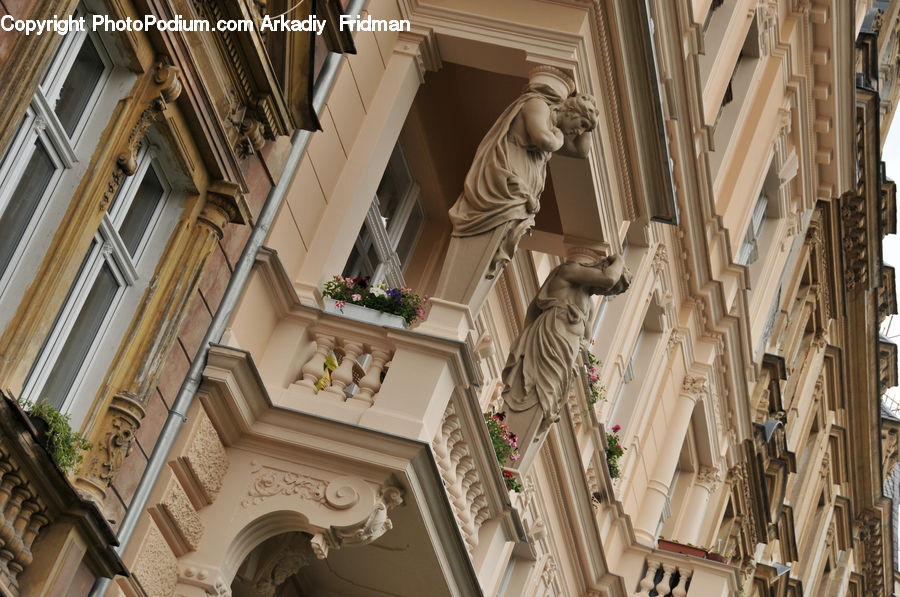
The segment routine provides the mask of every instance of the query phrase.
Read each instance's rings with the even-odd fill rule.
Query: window
[[[419,199],[419,187],[413,179],[402,149],[399,144],[394,149],[345,268],[343,275],[352,277],[359,276],[369,277],[372,283],[387,282],[389,286],[399,287],[404,285],[403,274],[409,264],[424,222],[424,212]]]
[[[122,330],[133,313],[156,262],[155,255],[148,255],[150,245],[157,254],[163,243],[152,241],[168,235],[155,234],[165,205],[170,194],[170,187],[160,168],[152,158],[150,149],[145,145],[138,154],[138,170],[122,184],[100,226],[41,353],[34,365],[25,388],[25,395],[32,399],[46,401],[64,412],[70,412],[76,395],[96,391],[100,375],[106,372],[105,359],[97,358],[101,347],[109,357],[116,347],[114,330]],[[95,360],[99,363],[94,374],[90,373]],[[82,404],[75,414],[79,416],[86,405]]]
[[[758,243],[762,233],[766,218],[766,211],[768,199],[764,194],[758,198],[750,222],[737,258],[737,263],[742,265],[749,266],[756,262],[759,256]]]
[[[72,32],[66,35],[47,73],[36,91],[20,126],[0,164],[0,238],[0,297],[4,293],[16,268],[23,257],[23,248],[32,236],[55,188],[66,170],[71,169],[78,160],[82,133],[111,71],[111,64],[99,40],[87,32]]]

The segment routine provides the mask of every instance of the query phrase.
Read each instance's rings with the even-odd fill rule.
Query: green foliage
[[[46,433],[47,447],[52,457],[63,471],[69,474],[77,470],[83,459],[83,452],[91,449],[92,444],[71,428],[70,415],[61,413],[54,407],[46,402],[33,403],[27,400],[19,402],[23,408],[31,417],[38,417],[46,421],[48,428]]]
[[[484,415],[485,420],[496,456],[501,468],[519,459],[518,438],[503,421],[505,420],[505,413],[499,412],[497,413]],[[504,480],[508,489],[518,492],[522,491],[522,486],[515,474],[503,468],[502,472]]]
[[[618,464],[619,458],[624,454],[625,448],[621,445],[618,431],[622,428],[618,425],[615,425],[611,428],[613,433],[607,432],[607,443],[606,450],[607,462],[611,478],[618,478],[621,473]]]
[[[335,300],[338,308],[342,308],[346,303],[354,304],[386,313],[397,315],[403,318],[409,325],[424,317],[424,307],[428,298],[413,293],[409,287],[389,288],[384,284],[370,286],[368,279],[363,277],[350,278],[337,275],[324,284],[323,291],[324,296]]]
[[[600,380],[600,370],[602,366],[602,362],[589,350],[587,350],[588,361],[587,369],[587,373],[589,381],[589,389],[590,393],[589,400],[590,407],[594,405],[601,400],[605,400],[606,396],[606,388]]]

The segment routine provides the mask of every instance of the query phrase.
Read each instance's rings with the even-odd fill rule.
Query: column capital
[[[703,466],[697,471],[695,481],[697,485],[702,487],[711,492],[722,480],[722,474],[719,468]]]
[[[681,391],[682,395],[688,398],[695,403],[703,397],[708,394],[709,389],[707,379],[704,377],[697,377],[686,375],[684,378]]]
[[[409,31],[400,33],[394,49],[395,53],[411,56],[415,61],[419,70],[420,82],[424,83],[424,75],[426,71],[437,71],[442,67],[442,61],[433,29],[424,27],[414,27]]]

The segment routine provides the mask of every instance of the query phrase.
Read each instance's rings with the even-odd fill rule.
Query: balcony
[[[0,393],[0,594],[7,596],[50,594],[66,594],[84,588],[86,592],[95,577],[125,573],[125,569],[114,550],[115,538],[113,531],[95,504],[81,497],[38,440],[38,435],[28,417],[14,400]],[[67,577],[60,570],[69,570]]]
[[[707,559],[660,549],[656,549],[646,555],[641,578],[634,596],[667,597],[729,597],[737,594],[740,587],[740,568]]]
[[[510,498],[478,402],[480,374],[462,330],[469,330],[468,323],[453,320],[467,317],[467,311],[435,299],[428,320],[413,331],[370,323],[300,303],[278,262],[264,253],[257,267],[274,303],[282,305],[263,351],[213,346],[205,375],[208,390],[199,392],[216,427],[221,427],[225,445],[235,445],[262,429],[261,420],[273,425],[272,436],[292,418],[311,426],[315,420],[321,428],[340,423],[340,435],[329,440],[330,450],[317,456],[330,469],[345,471],[370,466],[360,446],[381,450],[395,443],[409,446],[413,453],[424,451],[429,458],[414,457],[423,467],[429,460],[452,522],[458,528],[466,559],[482,566],[483,551],[502,536],[507,542],[521,540],[511,512]],[[225,416],[225,404],[244,401],[236,396],[256,396],[252,405],[236,406],[232,417]],[[418,505],[424,513],[446,506],[423,501]],[[406,488],[394,464],[406,471],[399,459],[389,467]],[[233,420],[251,416],[235,428]]]

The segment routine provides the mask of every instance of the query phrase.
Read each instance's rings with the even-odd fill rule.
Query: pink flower
[[[363,300],[360,294],[353,294],[351,297],[352,300],[357,301]]]
[[[623,450],[623,446],[622,448],[621,444],[616,444],[616,448],[619,450]]]
[[[614,425],[611,429],[613,432],[617,432],[621,430],[621,426],[617,424],[618,425]]]
[[[590,345],[595,345],[595,340],[596,339],[592,338],[590,340]]]
[[[336,300],[335,305],[338,309],[342,309],[345,305],[346,304],[345,301],[337,301]]]
[[[597,382],[599,378],[598,375],[594,374],[591,374],[590,377],[591,382]]]
[[[514,454],[510,454],[508,458],[510,461],[514,461],[518,460],[520,456],[518,454],[512,453]]]

